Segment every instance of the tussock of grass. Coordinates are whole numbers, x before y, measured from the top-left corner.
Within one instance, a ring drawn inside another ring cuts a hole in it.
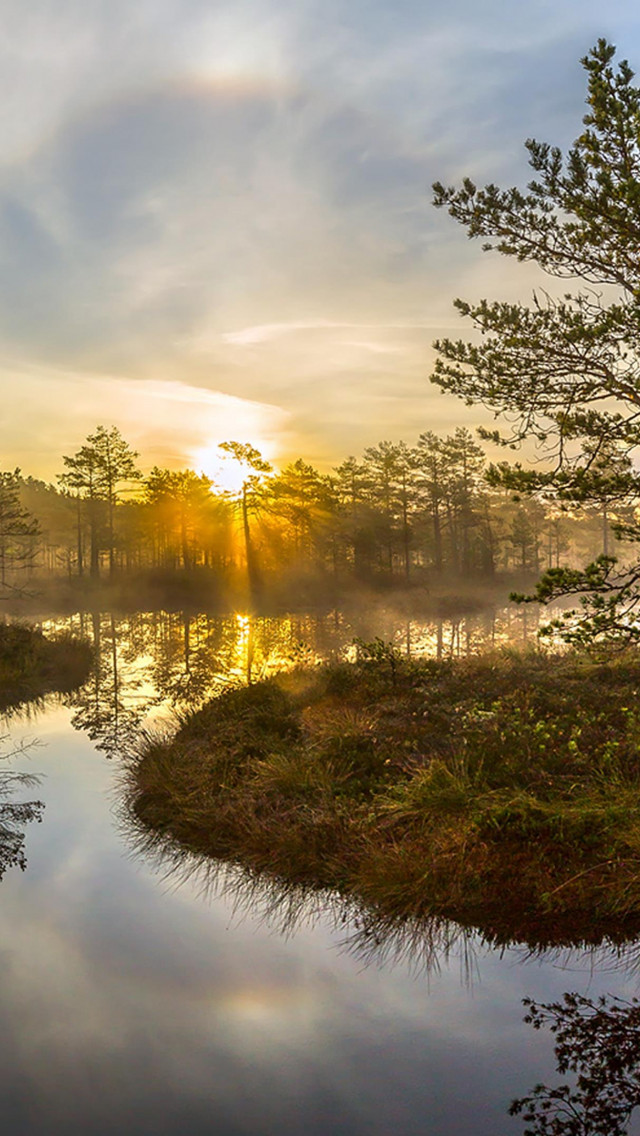
[[[288,881],[338,889],[369,904],[391,918],[438,915],[486,926],[521,926],[570,920],[604,929],[640,920],[640,654],[597,665],[574,657],[504,654],[462,661],[386,662],[382,659],[317,668],[229,692],[187,720],[172,740],[147,742],[129,772],[129,805],[139,827],[149,836],[172,840],[192,851],[232,861]]]
[[[0,710],[7,709],[22,702],[39,697],[51,691],[68,691],[81,684],[87,678],[93,659],[92,649],[89,643],[66,632],[47,639],[39,630],[23,624],[0,624]]]

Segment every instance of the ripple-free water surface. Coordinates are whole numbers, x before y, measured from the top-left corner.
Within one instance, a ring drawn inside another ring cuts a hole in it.
[[[277,911],[269,920],[257,894],[252,905],[231,894],[203,894],[202,877],[164,879],[160,865],[141,860],[119,818],[119,764],[114,747],[113,713],[128,728],[152,707],[167,711],[168,689],[152,688],[151,673],[185,674],[179,620],[174,643],[167,624],[149,637],[126,621],[112,623],[104,617],[102,675],[77,696],[49,701],[28,720],[17,716],[8,724],[14,738],[37,737],[41,744],[16,765],[44,775],[37,793],[46,803],[43,822],[27,829],[27,871],[10,870],[0,885],[0,1035],[3,1039],[0,1069],[1,1131],[9,1136],[76,1134],[262,1136],[418,1136],[494,1136],[522,1132],[522,1122],[507,1115],[508,1103],[541,1080],[556,1083],[550,1037],[523,1024],[522,997],[552,1000],[567,990],[632,996],[640,985],[631,966],[615,967],[613,955],[530,958],[524,948],[496,952],[465,936],[425,967],[416,957],[384,962],[385,945],[358,948],[358,927],[340,921],[332,904],[283,936]],[[162,641],[166,658],[159,658],[153,640]],[[192,652],[203,649],[203,628]],[[113,661],[120,668],[114,691]]]

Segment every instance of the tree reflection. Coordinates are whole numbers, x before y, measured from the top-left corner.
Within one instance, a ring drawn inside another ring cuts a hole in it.
[[[96,612],[73,619],[47,621],[48,628],[78,631],[93,641],[97,663],[90,682],[68,702],[78,710],[77,726],[91,729],[91,736],[100,741],[113,718],[113,732],[122,733],[126,713],[142,702],[149,708],[163,702],[179,710],[193,709],[231,683],[255,681],[289,665],[315,661],[346,653],[356,637],[369,641],[377,637],[393,643],[413,657],[467,654],[512,640],[512,615],[508,612],[462,616],[446,615],[429,619],[409,618],[403,612],[369,606],[346,613],[340,611],[272,616],[243,613],[220,616],[184,611],[153,611],[132,613],[122,617]]]
[[[133,614],[117,619],[111,614],[93,613],[81,622],[81,631],[92,639],[95,661],[90,680],[65,700],[73,711],[72,726],[87,733],[99,750],[110,757],[127,755],[132,750],[151,712],[161,710],[180,713],[196,709],[230,685],[249,683],[301,660],[300,649],[313,635],[315,620],[309,617],[266,617],[238,614],[228,617],[214,617],[204,614],[159,611]],[[323,650],[328,654],[330,645],[323,636]]]
[[[575,1084],[550,1087],[543,1084],[536,1085],[529,1095],[513,1102],[510,1109],[511,1115],[521,1115],[526,1123],[525,1136],[625,1136],[633,1112],[640,1104],[640,1002],[634,998],[630,1002],[609,996],[595,1000],[568,992],[560,1003],[538,1004],[529,999],[524,1000],[528,1010],[525,1020],[536,1029],[549,1028],[555,1039],[554,1051],[559,1074],[575,1074]]]
[[[144,717],[157,699],[155,695],[138,697],[143,679],[129,666],[137,657],[138,651],[126,633],[126,626],[118,625],[113,615],[102,616],[94,612],[91,617],[91,627],[95,658],[91,679],[81,689],[69,696],[68,703],[73,709],[72,726],[83,731],[96,743],[96,748],[110,757],[121,755],[129,751],[139,735]]]
[[[0,774],[0,880],[10,867],[19,866],[23,871],[26,866],[24,825],[33,821],[41,822],[44,805],[41,801],[17,802],[11,799],[17,788],[37,785],[38,777],[20,772],[3,770]],[[14,749],[0,755],[3,760],[8,760],[25,752],[25,746],[19,745]]]
[[[216,687],[232,669],[236,635],[230,621],[182,612],[178,613],[160,613],[153,626],[154,635],[150,644],[152,659],[148,676],[160,699],[179,709],[194,709],[215,692]]]
[[[155,692],[158,701],[179,712],[197,709],[206,699],[214,696],[230,685],[249,683],[291,664],[294,654],[294,621],[289,618],[270,618],[238,613],[228,617],[214,617],[204,614],[158,612],[136,617],[142,623],[144,646],[140,643],[137,648],[146,654],[148,662],[145,672],[145,684]]]
[[[129,754],[151,715],[192,712],[230,686],[260,681],[275,672],[296,665],[311,665],[320,660],[347,654],[356,636],[368,641],[378,636],[397,645],[413,657],[433,655],[440,657],[471,653],[510,639],[509,613],[460,616],[449,615],[431,619],[409,618],[402,612],[372,607],[347,613],[267,615],[243,613],[221,616],[185,611],[135,612],[122,617],[96,612],[71,620],[50,622],[51,629],[77,630],[94,643],[95,663],[89,682],[64,699],[73,710],[72,725],[88,734],[100,751],[111,757]]]

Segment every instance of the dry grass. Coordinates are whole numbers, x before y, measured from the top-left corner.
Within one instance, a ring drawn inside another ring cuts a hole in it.
[[[394,671],[372,660],[285,676],[226,694],[186,721],[172,740],[148,740],[128,772],[129,811],[147,840],[171,841],[195,853],[230,861],[290,882],[335,889],[365,902],[391,919],[439,915],[490,928],[567,925],[567,921],[607,930],[640,921],[640,655],[596,665],[574,658],[508,654],[458,662],[397,663]]]

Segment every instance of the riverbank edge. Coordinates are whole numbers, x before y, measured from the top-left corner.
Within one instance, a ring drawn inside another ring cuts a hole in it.
[[[168,842],[213,859],[230,861],[293,884],[332,889],[355,898],[391,918],[443,917],[513,937],[530,937],[532,927],[552,940],[554,926],[565,941],[572,922],[583,934],[623,933],[640,925],[640,711],[635,711],[640,680],[640,654],[631,654],[603,664],[572,656],[506,652],[464,660],[409,662],[378,642],[364,649],[360,661],[297,670],[246,688],[231,690],[185,719],[173,738],[147,738],[127,772],[128,811],[147,841]]]
[[[74,689],[86,681],[94,660],[93,648],[88,641],[68,633],[61,633],[47,638],[41,630],[24,623],[0,623],[0,712],[7,711],[24,703],[40,698],[49,693],[63,693]]]

